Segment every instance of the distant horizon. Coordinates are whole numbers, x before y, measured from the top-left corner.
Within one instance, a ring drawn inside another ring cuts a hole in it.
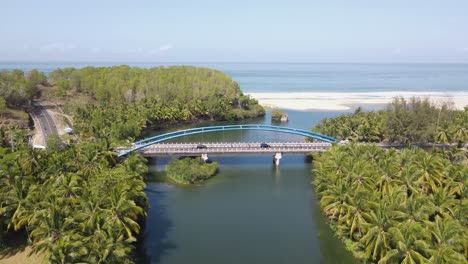
[[[385,64],[389,65],[393,64],[422,65],[428,65],[432,64],[443,65],[468,65],[468,62],[442,62],[436,61],[432,62],[420,61],[413,62],[409,61],[389,62],[384,61],[380,62],[375,61],[335,61],[331,62],[319,61],[278,61],[274,60],[268,61],[253,61],[241,60],[237,61],[233,60],[170,60],[162,61],[140,60],[1,60],[0,58],[0,63],[158,63],[162,64],[167,63],[219,63],[224,64],[222,63],[230,64],[228,63],[249,64],[268,64],[272,63],[277,64]]]

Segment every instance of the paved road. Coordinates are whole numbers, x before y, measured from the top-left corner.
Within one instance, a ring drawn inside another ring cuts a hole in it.
[[[36,102],[34,110],[29,113],[35,117],[33,118],[34,122],[39,122],[39,124],[35,124],[36,129],[41,129],[42,133],[44,136],[44,146],[47,141],[47,137],[50,135],[58,135],[58,133],[55,122],[48,112],[43,106]]]
[[[330,143],[308,143],[300,142],[268,143],[240,142],[238,143],[182,143],[156,144],[145,147],[139,151],[142,155],[147,157],[168,156],[196,156],[202,154],[206,154],[219,156],[246,155],[257,155],[281,153],[298,154],[307,154],[313,152],[320,152],[328,150],[333,145]],[[119,150],[123,152],[129,149],[121,148]],[[138,147],[140,145],[134,145],[134,147]]]

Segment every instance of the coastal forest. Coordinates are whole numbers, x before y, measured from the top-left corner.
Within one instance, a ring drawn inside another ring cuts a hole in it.
[[[413,98],[408,100],[403,98],[395,98],[384,110],[367,112],[363,111],[359,108],[353,113],[347,114],[334,118],[325,118],[313,128],[313,131],[334,137],[343,140],[347,139],[356,142],[378,142],[402,144],[415,144],[438,143],[444,144],[453,143],[462,143],[468,141],[468,108],[461,110],[455,110],[451,107],[449,101],[437,107],[429,99]]]
[[[36,71],[25,73],[19,70],[0,73],[0,103],[4,103],[0,115],[12,111],[22,111],[31,107],[31,101],[37,99],[50,101],[63,106],[64,112],[72,117],[74,134],[61,138],[49,136],[46,150],[32,149],[29,145],[30,130],[6,123],[0,126],[0,250],[10,246],[12,240],[24,239],[23,244],[31,245],[33,252],[40,253],[48,263],[132,263],[136,260],[135,247],[148,206],[144,180],[148,169],[143,158],[136,153],[120,159],[112,148],[133,141],[148,127],[162,127],[180,122],[194,122],[200,120],[235,120],[264,115],[265,111],[255,100],[243,94],[236,82],[221,72],[212,69],[191,67],[176,67],[144,69],[119,66],[104,68],[87,67],[82,69],[67,68],[54,71],[47,76]]]
[[[213,69],[184,66],[161,67],[148,69],[135,68],[123,66],[97,68],[89,67],[79,69],[69,68],[56,70],[49,74],[49,80],[57,86],[56,95],[67,100],[66,111],[72,113],[75,125],[82,135],[95,135],[101,137],[107,137],[113,140],[121,140],[138,137],[143,129],[149,126],[164,126],[171,123],[201,120],[225,120],[229,121],[260,116],[265,114],[265,110],[259,105],[257,101],[243,94],[238,84],[225,74]],[[87,96],[86,100],[75,95]]]
[[[408,101],[397,97],[385,110],[374,112],[365,112],[358,110],[354,113],[323,120],[313,130],[343,139],[351,139],[351,144],[337,145],[324,154],[314,156],[314,178],[313,183],[320,200],[320,206],[337,236],[344,242],[346,247],[358,259],[366,263],[467,263],[468,249],[468,153],[466,148],[468,123],[468,108],[461,110],[453,110],[446,105],[437,108],[427,100],[414,98]],[[386,150],[371,142],[407,144],[408,148],[397,150],[393,148]],[[440,143],[445,149],[434,147],[429,150],[423,150],[410,144]]]

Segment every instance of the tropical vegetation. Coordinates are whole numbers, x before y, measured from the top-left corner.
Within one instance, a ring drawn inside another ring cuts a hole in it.
[[[344,115],[334,118],[325,118],[313,128],[313,131],[325,134],[343,140],[347,139],[358,142],[381,142],[402,144],[417,143],[440,143],[444,144],[453,143],[462,144],[468,141],[468,106],[463,110],[455,110],[447,103],[437,106],[428,99],[412,98],[409,100],[402,98],[396,98],[384,110],[373,112],[363,112],[360,107],[353,113]]]
[[[193,184],[202,182],[212,177],[217,173],[218,169],[218,164],[215,162],[211,162],[207,163],[200,158],[185,157],[181,159],[176,159],[170,162],[166,167],[166,173],[167,177],[173,181],[180,184]]]
[[[59,97],[67,101],[65,110],[74,116],[77,130],[85,135],[104,134],[115,140],[120,140],[138,137],[141,130],[149,126],[159,126],[176,122],[193,121],[202,119],[221,120],[238,120],[266,114],[264,110],[257,101],[243,94],[237,83],[224,73],[213,69],[182,66],[150,68],[150,69],[132,68],[124,65],[116,67],[87,67],[82,69],[66,68],[51,72],[48,77],[49,82],[58,88]],[[86,95],[86,99],[77,95]]]
[[[279,121],[286,120],[288,119],[288,115],[283,111],[278,109],[273,109],[271,113],[271,120],[274,121]]]
[[[14,152],[11,146],[2,141],[0,152],[0,245],[4,232],[16,232],[25,233],[34,252],[45,252],[45,261],[52,263],[116,263],[131,262],[134,243],[140,231],[139,221],[143,220],[148,206],[142,175],[148,170],[143,161],[138,155],[132,155],[123,160],[119,160],[115,153],[109,151],[104,141],[72,143],[66,146],[59,144],[49,145],[46,151],[34,149],[27,146],[26,138],[17,133]]]
[[[26,73],[20,70],[14,70],[12,71],[4,71],[0,72],[0,98],[4,99],[4,104],[10,107],[19,107],[23,105],[28,103],[35,95],[37,91],[37,85],[45,82],[46,78],[44,74],[34,70]]]
[[[44,74],[34,70],[26,73],[20,70],[14,70],[12,71],[0,71],[0,127],[15,125],[16,126],[27,127],[29,122],[29,117],[24,111],[23,107],[27,106],[38,92],[37,86],[45,82],[46,78]]]
[[[116,146],[120,146],[140,136],[142,130],[150,126],[164,126],[172,123],[205,119],[230,120],[247,118],[265,114],[264,109],[253,99],[242,94],[237,84],[230,77],[216,70],[191,67],[178,67],[143,69],[120,66],[104,68],[87,67],[82,69],[67,68],[54,71],[47,77],[34,70],[28,73],[16,70],[0,73],[0,110],[30,108],[32,100],[38,97],[63,105],[66,113],[71,115],[77,135],[68,137],[65,145],[60,138],[49,136],[46,151],[29,148],[28,142],[30,131],[10,126],[0,127],[0,247],[5,244],[4,233],[24,234],[34,252],[43,252],[48,263],[132,263],[134,259],[134,248],[148,204],[143,176],[148,172],[144,160],[136,153],[120,159],[112,149]],[[206,164],[197,159],[171,164],[168,175],[175,181],[192,183],[199,182],[214,175],[217,170],[217,163]],[[184,173],[179,173],[185,165]]]
[[[386,150],[374,144],[368,145],[351,144],[341,146],[335,146],[322,155],[315,156],[313,185],[320,200],[320,206],[327,217],[331,226],[356,258],[368,263],[467,263],[468,249],[468,170],[468,154],[466,149],[437,150],[427,151],[420,149]]]

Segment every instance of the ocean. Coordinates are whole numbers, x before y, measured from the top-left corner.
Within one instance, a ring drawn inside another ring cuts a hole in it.
[[[47,74],[58,68],[73,67],[79,68],[87,66],[110,66],[123,64],[145,68],[162,66],[181,65],[189,65],[213,68],[220,70],[231,76],[234,80],[238,82],[243,92],[250,93],[314,92],[355,92],[359,93],[374,92],[468,92],[468,64],[379,64],[325,63],[253,63],[209,62],[82,62],[0,62],[0,70],[20,69],[24,71],[36,69]]]

